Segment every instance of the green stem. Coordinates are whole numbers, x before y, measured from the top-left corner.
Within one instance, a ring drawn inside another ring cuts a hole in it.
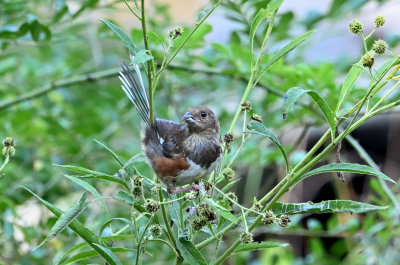
[[[379,99],[379,101],[369,110],[371,111],[375,110],[382,102],[383,101],[392,93],[394,89],[398,87],[400,85],[400,81],[398,81],[384,96]]]
[[[169,224],[169,223],[166,212],[165,206],[163,203],[164,199],[162,194],[162,190],[160,188],[159,193],[159,199],[163,217],[164,223],[167,229],[167,235],[174,248],[177,250],[177,247],[176,240]]]
[[[168,66],[180,51],[190,38],[197,30],[203,23],[214,11],[221,3],[224,0],[219,0],[213,7],[208,14],[204,16],[204,17],[195,27],[190,33],[184,40],[180,45],[172,56],[159,71],[155,74],[155,78],[159,76]]]
[[[127,1],[128,0],[122,0],[124,1],[126,5],[134,16],[141,21],[142,20],[138,14],[131,8]]]
[[[139,264],[141,248],[141,244],[143,240],[145,234],[154,216],[153,214],[149,219],[141,236],[138,242],[137,247],[136,256],[136,260],[135,264],[137,265]]]
[[[1,167],[0,168],[0,173],[2,171],[5,166],[9,161],[9,155],[7,155],[6,154],[5,159]],[[0,176],[1,178],[1,174]]]
[[[154,118],[153,97],[153,86],[152,82],[153,82],[154,67],[153,60],[149,60],[148,62],[147,60],[147,68],[149,99],[150,124],[152,128],[154,125]],[[151,55],[148,39],[146,24],[146,17],[144,0],[141,0],[142,26],[142,32],[144,39],[144,45],[148,55]]]

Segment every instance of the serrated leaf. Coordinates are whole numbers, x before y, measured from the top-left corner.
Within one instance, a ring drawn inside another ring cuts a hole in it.
[[[322,173],[331,172],[346,172],[357,173],[361,174],[372,175],[394,183],[396,183],[396,182],[383,173],[371,167],[366,165],[362,165],[354,163],[333,163],[331,164],[325,165],[308,172],[299,178],[299,179],[293,186],[299,182],[300,181],[310,176]]]
[[[134,203],[134,199],[132,195],[127,193],[126,191],[122,191],[122,190],[117,193],[118,194],[113,195],[114,198],[125,202],[131,205]]]
[[[316,30],[312,30],[305,33],[297,37],[291,41],[281,49],[270,57],[266,63],[261,66],[262,69],[259,78],[277,61],[282,57],[286,55],[300,44],[309,38],[315,31]]]
[[[105,248],[104,242],[92,231],[79,222],[79,221],[75,219],[70,222],[69,227],[85,241],[105,259],[109,263],[114,265],[115,264],[113,257],[110,256],[100,248],[97,246],[102,244]],[[58,208],[45,200],[27,188],[22,186],[22,187],[34,196],[56,216],[59,217],[63,214],[63,211]]]
[[[148,61],[153,59],[153,56],[148,55],[146,50],[145,49],[141,49],[143,50],[140,50],[135,54],[134,59],[132,62],[134,64],[142,64],[147,62]]]
[[[188,240],[184,237],[180,237],[178,241],[177,242],[177,247],[179,250],[185,261],[189,263],[191,265],[206,265],[208,264],[204,258],[201,253],[195,246],[192,242]]]
[[[46,239],[41,242],[35,249],[36,250],[55,237],[65,229],[81,212],[85,209],[89,202],[85,202],[87,197],[87,195],[85,191],[80,198],[75,201],[74,202],[70,208],[63,212],[59,218],[50,231],[50,232],[46,238]]]
[[[277,215],[286,214],[291,215],[295,214],[316,213],[362,213],[370,211],[381,210],[387,209],[389,206],[378,206],[360,202],[348,200],[330,200],[317,203],[310,202],[304,203],[285,203],[277,202],[273,205],[271,210]]]
[[[220,215],[226,219],[233,223],[237,223],[237,219],[236,218],[230,211],[230,210],[225,208],[217,203],[213,200],[209,198],[205,198],[205,201]]]
[[[279,247],[286,247],[290,245],[287,243],[281,243],[270,241],[264,241],[266,242],[256,243],[242,244],[238,246],[235,250],[236,254],[238,252],[250,251],[259,250],[270,248]]]
[[[333,112],[329,106],[323,98],[316,92],[312,90],[305,90],[299,87],[294,87],[289,89],[286,93],[284,97],[283,105],[282,110],[283,108],[283,119],[287,119],[286,118],[290,109],[294,104],[296,100],[304,94],[308,94],[317,104],[323,113],[330,127],[331,131],[332,139],[334,139],[335,135],[336,128],[335,123],[335,117]]]
[[[342,86],[339,96],[339,100],[336,107],[335,112],[337,114],[341,106],[346,99],[351,89],[354,87],[355,83],[361,75],[363,73],[364,69],[362,63],[362,57],[357,63],[352,66],[348,74],[347,75],[345,80]]]
[[[137,47],[135,45],[131,39],[121,28],[110,22],[104,19],[98,19],[107,25],[117,36],[122,42],[124,46],[128,48],[131,53],[135,55],[138,51]]]
[[[248,129],[249,130],[244,132],[249,133],[261,135],[265,136],[271,140],[278,148],[281,152],[284,158],[287,171],[289,168],[289,162],[286,154],[280,142],[277,138],[264,124],[254,121],[250,121],[247,127]]]

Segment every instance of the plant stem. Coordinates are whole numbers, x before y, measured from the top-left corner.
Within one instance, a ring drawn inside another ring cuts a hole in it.
[[[9,155],[7,155],[6,154],[5,159],[3,163],[0,168],[0,173],[2,171],[5,166],[9,161]],[[0,176],[1,178],[1,174]]]
[[[147,60],[147,70],[149,98],[149,107],[150,123],[151,127],[154,127],[154,118],[153,97],[153,80],[154,68],[152,68],[153,62],[153,60],[149,60],[148,62]],[[147,54],[151,56],[151,54],[148,39],[146,24],[146,17],[144,0],[141,0],[141,10],[142,20],[141,18],[142,26],[142,32],[144,40],[144,44]]]
[[[173,246],[177,251],[179,254],[179,252],[177,249],[177,247],[176,240],[169,224],[169,223],[166,212],[165,206],[163,203],[164,199],[163,198],[162,191],[160,188],[159,193],[159,199],[163,217],[164,223],[167,229],[167,235],[169,239]]]
[[[153,220],[154,214],[149,218],[149,219],[141,236],[137,244],[136,259],[136,260],[135,264],[137,265],[139,264],[141,248],[141,244],[145,234],[152,220]]]
[[[155,78],[159,76],[168,66],[180,51],[190,38],[197,30],[203,23],[214,11],[221,3],[224,0],[219,0],[213,7],[208,14],[204,16],[204,17],[195,27],[190,33],[184,40],[180,45],[172,56],[161,68],[155,75]]]

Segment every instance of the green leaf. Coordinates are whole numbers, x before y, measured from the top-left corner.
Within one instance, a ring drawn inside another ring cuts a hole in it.
[[[117,194],[113,195],[114,198],[125,202],[131,205],[134,203],[134,199],[133,196],[125,191],[120,190]]]
[[[53,165],[64,168],[71,171],[83,174],[85,175],[80,177],[81,178],[89,178],[100,179],[114,182],[119,184],[123,186],[127,189],[129,190],[129,188],[126,183],[122,180],[111,175],[105,173],[92,170],[82,167],[70,165],[63,165],[53,164]]]
[[[212,5],[208,5],[210,6],[206,6],[202,11],[200,11],[196,20],[196,24],[199,24],[208,13],[212,10],[213,6]]]
[[[77,262],[83,260],[94,257],[98,256],[98,254],[96,251],[90,250],[88,251],[83,251],[72,256],[60,264],[77,264]],[[111,250],[113,253],[124,252],[136,252],[136,249],[132,249],[120,247],[113,247],[115,248],[111,248]]]
[[[104,144],[99,141],[94,139],[95,142],[97,143],[109,152],[120,165],[122,167],[124,167],[129,176],[132,177],[134,175],[132,171],[129,167],[125,167],[125,161],[119,156],[111,149]]]
[[[86,182],[80,179],[73,176],[68,175],[64,175],[65,177],[69,179],[75,183],[79,185],[91,193],[95,198],[99,200],[99,202],[103,209],[108,219],[112,218],[111,217],[106,205],[101,195],[100,194],[93,186]]]
[[[64,3],[63,2],[62,6],[61,6],[53,17],[52,19],[52,23],[55,23],[59,21],[68,11],[68,6]]]
[[[184,237],[180,237],[178,241],[177,242],[177,247],[179,250],[185,261],[189,263],[191,265],[206,265],[208,264],[204,258],[201,253],[195,246],[192,242],[188,240]]]
[[[142,49],[135,54],[134,59],[132,62],[132,63],[137,64],[142,64],[147,62],[148,61],[153,59],[153,56],[148,55],[146,50],[144,49]]]
[[[118,37],[122,42],[124,46],[126,46],[133,55],[137,55],[136,54],[138,51],[138,49],[127,34],[119,27],[112,23],[104,19],[98,19],[107,25]]]
[[[277,215],[286,214],[291,215],[295,214],[316,213],[362,213],[370,211],[381,210],[387,209],[389,206],[378,206],[360,202],[348,200],[330,200],[326,201],[323,201],[319,203],[308,202],[306,203],[285,203],[277,202],[273,205],[271,210]]]
[[[346,99],[351,89],[354,87],[355,83],[363,72],[364,70],[362,63],[362,57],[357,63],[352,66],[342,86],[339,96],[339,100],[336,107],[335,112],[337,114],[341,106]]]
[[[261,123],[254,121],[250,121],[247,127],[250,130],[245,132],[255,134],[266,136],[268,138],[273,141],[273,142],[278,148],[281,152],[283,156],[285,161],[286,168],[287,172],[289,168],[289,162],[286,154],[280,142],[274,134],[266,127]]]
[[[249,251],[260,250],[268,248],[281,247],[286,247],[290,245],[287,243],[281,243],[270,241],[265,241],[267,242],[256,243],[242,244],[238,246],[235,250],[236,253],[239,252]]]
[[[310,90],[305,90],[299,87],[294,87],[289,89],[286,93],[284,97],[283,107],[283,119],[286,119],[288,112],[295,102],[301,96],[306,93],[315,101],[323,113],[330,127],[331,131],[332,139],[334,139],[335,135],[336,128],[335,123],[335,117],[333,112],[329,106],[326,102],[317,92]]]
[[[315,31],[316,30],[312,30],[305,33],[297,37],[291,41],[280,50],[272,55],[268,60],[266,63],[261,66],[262,69],[259,78],[277,61],[282,57],[286,55],[300,44],[309,38]]]
[[[252,21],[252,23],[250,29],[250,35],[249,33],[250,39],[250,43],[251,51],[254,51],[254,38],[257,30],[262,21],[267,18],[268,12],[267,10],[262,8],[263,9],[260,9]]]
[[[105,255],[106,253],[108,257],[109,256],[112,260],[111,264],[119,265],[123,265],[122,264],[116,255],[109,249],[101,245],[94,243],[95,247],[96,246],[104,252]]]
[[[101,236],[102,234],[102,233],[106,227],[110,225],[112,222],[116,221],[120,221],[125,223],[129,225],[131,225],[131,221],[125,218],[112,218],[108,220],[101,226],[99,233]]]
[[[94,232],[90,230],[78,221],[75,219],[70,222],[69,227],[85,241],[96,251],[108,262],[113,265],[122,264],[119,262],[115,264],[114,258],[110,256],[107,252],[104,252],[102,248],[99,247],[99,245],[102,245],[104,249],[106,247],[104,243],[99,236],[97,236]],[[56,216],[59,217],[63,214],[63,211],[58,208],[50,203],[44,200],[33,192],[27,188],[20,186],[23,188],[34,196]]]
[[[230,211],[230,210],[220,205],[213,200],[209,198],[204,198],[207,203],[220,215],[226,219],[233,223],[237,223],[237,219],[235,217]]]
[[[70,208],[63,212],[55,224],[52,228],[49,234],[34,250],[36,250],[55,237],[60,233],[86,208],[86,206],[90,203],[86,202],[87,195],[85,191],[80,198],[74,202]]]
[[[310,176],[322,173],[331,172],[347,172],[363,174],[372,175],[394,183],[397,183],[383,173],[369,166],[352,163],[333,163],[331,164],[325,165],[308,172],[299,178],[299,179],[293,186],[296,184],[300,181]]]

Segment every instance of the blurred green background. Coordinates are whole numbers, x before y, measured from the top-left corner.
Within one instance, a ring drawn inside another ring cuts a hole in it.
[[[127,160],[140,151],[140,119],[120,88],[117,72],[121,60],[129,60],[128,53],[115,36],[98,18],[105,18],[121,26],[139,47],[144,47],[139,25],[122,1],[12,0],[0,0],[0,139],[10,135],[16,139],[16,153],[0,177],[0,264],[52,264],[55,258],[80,241],[69,229],[37,251],[29,252],[44,238],[55,221],[55,217],[19,186],[26,186],[45,199],[65,210],[79,195],[81,188],[63,177],[63,171],[52,164],[67,164],[78,165],[113,174],[120,168],[93,139],[103,142]],[[365,1],[361,0],[305,1],[286,0],[282,6],[268,49],[270,55],[296,36],[312,29],[318,29],[313,37],[272,67],[253,91],[249,99],[256,113],[262,116],[266,125],[278,135],[292,152],[290,157],[295,160],[304,155],[305,140],[312,127],[316,135],[325,122],[306,99],[283,122],[281,113],[282,96],[287,89],[296,86],[318,90],[332,106],[336,102],[340,85],[350,65],[358,60],[362,52],[362,40],[348,32],[348,23],[355,18],[359,19],[367,30],[372,29],[375,15],[384,15],[388,23],[374,35],[386,40],[393,51],[399,51],[400,32],[398,28],[400,6],[398,1]],[[177,120],[189,106],[202,104],[211,107],[219,117],[223,134],[226,132],[247,82],[250,58],[248,36],[249,26],[256,9],[266,6],[269,1],[245,0],[225,1],[188,43],[161,78],[155,94],[155,110],[158,117]],[[323,220],[294,218],[292,230],[256,231],[261,239],[267,235],[290,241],[292,247],[234,256],[228,264],[399,264],[400,233],[398,213],[393,206],[390,210],[363,216],[328,216]],[[246,203],[269,190],[282,173],[282,160],[278,151],[267,142],[255,138],[247,142],[234,165],[237,177],[241,179],[237,192],[242,202]],[[151,49],[156,59],[162,59],[162,41],[166,41],[169,31],[178,25],[193,29],[199,12],[208,5],[208,1],[165,1],[149,1],[148,9]],[[381,205],[389,205],[390,201],[379,185],[371,181],[371,188],[364,190],[362,199]],[[79,218],[91,228],[99,227],[105,218],[99,206],[92,204],[89,210]],[[114,200],[108,200],[113,216],[129,216],[129,208],[123,208]],[[117,192],[116,187],[97,182],[91,182],[106,197],[110,197]],[[334,183],[333,193],[339,198],[347,198],[354,194]],[[365,83],[361,80],[351,96],[349,104],[357,101]],[[303,201],[302,188],[289,199],[293,202]],[[396,179],[400,169],[395,166],[386,173]],[[147,165],[143,163],[137,168],[145,174],[152,174]],[[239,135],[242,127],[239,123],[235,134]],[[319,193],[322,185],[310,190]],[[165,264],[155,257],[154,264]],[[22,98],[21,102],[9,103]]]

